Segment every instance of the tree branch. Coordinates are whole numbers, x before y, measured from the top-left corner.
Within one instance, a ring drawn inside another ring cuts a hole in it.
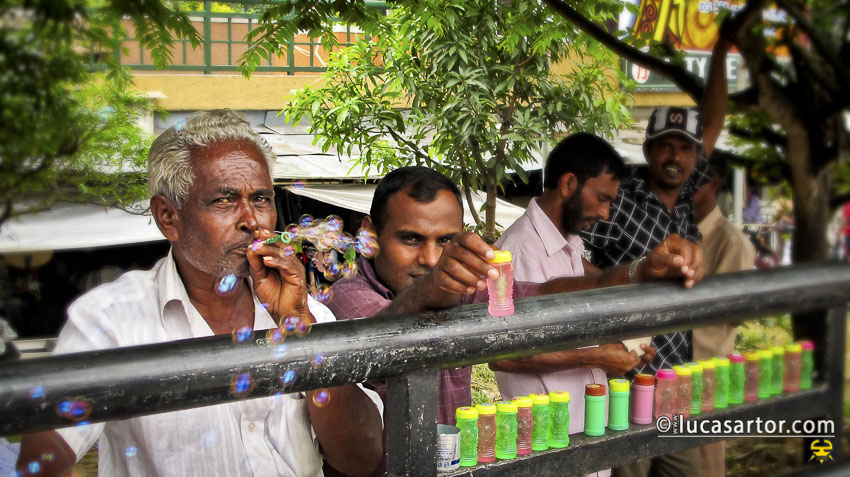
[[[463,182],[463,188],[464,194],[466,198],[468,207],[476,224],[476,227],[481,228],[481,220],[479,215],[474,205],[472,196],[471,191],[468,171],[462,170],[461,174]]]
[[[787,144],[787,139],[785,135],[768,128],[763,129],[757,132],[750,129],[746,129],[739,127],[730,127],[729,132],[733,135],[744,139],[757,140],[762,140],[773,146],[785,148]]]

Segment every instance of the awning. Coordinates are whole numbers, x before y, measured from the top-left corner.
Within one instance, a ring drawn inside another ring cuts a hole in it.
[[[368,214],[376,186],[369,185],[339,184],[341,185],[304,186],[306,187],[286,186],[287,191],[350,210]],[[506,229],[525,212],[525,209],[514,205],[501,199],[497,199],[496,212],[496,223]],[[475,192],[472,197],[474,205],[478,211],[486,199],[483,193]],[[468,211],[468,207],[464,197],[464,222],[468,225],[474,225],[474,221]]]
[[[164,240],[151,215],[135,215],[116,208],[107,209],[102,206],[73,204],[60,204],[47,211],[30,215],[25,215],[5,223],[0,230],[0,254],[28,253],[45,251],[66,250],[149,242]],[[147,208],[146,202],[140,207]]]

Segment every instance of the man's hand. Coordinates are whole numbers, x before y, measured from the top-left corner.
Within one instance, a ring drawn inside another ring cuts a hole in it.
[[[258,243],[249,248],[246,253],[254,286],[254,291],[260,301],[266,305],[269,312],[276,320],[292,316],[298,316],[301,320],[311,323],[315,322],[307,307],[307,290],[304,267],[302,263],[297,258],[291,246],[279,242],[271,245],[263,243]],[[265,240],[273,236],[268,230],[257,230],[254,237],[259,240]]]
[[[596,350],[595,356],[591,365],[602,368],[607,374],[616,375],[622,375],[630,371],[634,368],[641,364],[642,360],[646,355],[639,357],[635,351],[627,351],[625,347],[622,343],[610,343],[600,345]]]
[[[690,288],[703,279],[704,271],[702,260],[702,252],[698,245],[674,234],[669,236],[651,252],[638,268],[637,273],[640,281],[645,281],[678,278],[683,278],[685,287]]]
[[[457,235],[444,246],[441,257],[426,279],[431,289],[428,299],[437,303],[426,303],[430,305],[441,304],[442,299],[475,292],[486,288],[486,278],[498,279],[499,273],[488,261],[494,258],[493,248],[477,235],[471,232],[464,232]]]
[[[641,348],[645,353],[640,357],[640,366],[644,366],[650,364],[654,358],[657,352],[655,348],[650,344],[648,345],[644,344],[640,344]]]

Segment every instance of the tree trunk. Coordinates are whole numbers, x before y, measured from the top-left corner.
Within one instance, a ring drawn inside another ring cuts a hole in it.
[[[794,227],[792,255],[795,263],[828,259],[829,250],[826,232],[829,219],[829,187],[825,173],[815,174],[812,166],[811,141],[820,140],[820,135],[810,133],[803,124],[798,124],[787,129],[788,147],[788,162],[791,168],[794,212]]]
[[[493,184],[488,184],[486,187],[486,198],[485,221],[485,225],[484,240],[488,243],[492,244],[496,241],[495,226],[495,216],[497,192],[497,185]]]

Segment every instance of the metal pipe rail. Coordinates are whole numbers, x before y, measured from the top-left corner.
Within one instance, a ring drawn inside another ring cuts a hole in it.
[[[261,332],[248,344],[235,344],[230,337],[214,337],[29,360],[0,365],[0,436],[68,426],[75,423],[56,414],[56,405],[62,400],[82,396],[92,409],[87,422],[106,421],[272,395],[278,391],[293,392],[390,377],[387,415],[390,468],[418,475],[428,464],[411,464],[418,456],[433,463],[434,421],[436,394],[432,377],[436,370],[575,347],[786,312],[812,311],[844,306],[850,299],[850,264],[827,262],[761,271],[750,271],[709,277],[691,291],[673,283],[617,287],[517,300],[515,315],[500,318],[490,317],[484,304],[459,307],[452,310],[315,325],[309,336],[286,338],[287,354],[279,360]],[[250,371],[255,386],[249,396],[234,396],[230,389],[233,377]],[[296,378],[284,388],[280,378],[284,371],[293,369]],[[323,364],[314,366],[314,356],[323,354]],[[396,430],[394,424],[404,418],[404,429]]]

